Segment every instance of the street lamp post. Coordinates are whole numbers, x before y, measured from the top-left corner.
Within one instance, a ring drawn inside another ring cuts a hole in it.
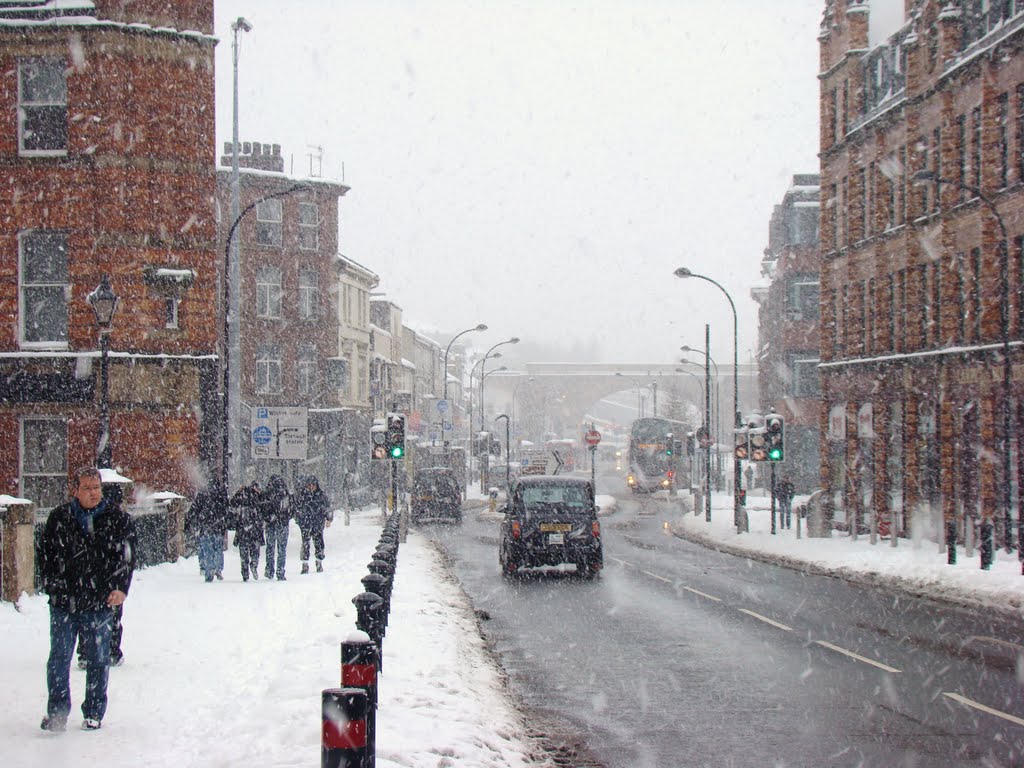
[[[506,495],[511,491],[511,485],[510,454],[510,419],[508,415],[504,414],[501,414],[494,419],[495,423],[500,419],[505,419],[506,431],[506,453],[505,457],[506,475]]]
[[[281,198],[296,192],[310,190],[310,184],[297,183],[284,190],[266,195],[247,205],[234,219],[228,231],[225,246],[225,278],[223,287],[224,319],[223,389],[222,426],[222,456],[221,479],[224,488],[228,490],[233,487],[230,481],[230,468],[233,457],[232,446],[238,447],[237,431],[240,426],[231,414],[231,402],[237,406],[240,402],[239,375],[233,383],[230,375],[232,358],[238,361],[239,351],[240,307],[232,305],[232,295],[237,293],[240,277],[232,278],[227,277],[238,267],[237,259],[231,260],[232,248],[239,225],[244,217],[261,203],[271,199]]]
[[[999,255],[1001,296],[1000,309],[1002,356],[1002,433],[1000,437],[1002,460],[1002,501],[1004,517],[1004,537],[1006,550],[1011,552],[1013,527],[1011,508],[1011,459],[1009,450],[1011,367],[1009,344],[1009,267],[1008,262],[1009,238],[1005,223],[994,202],[978,187],[942,177],[931,171],[923,170],[913,174],[915,183],[933,182],[937,185],[948,184],[961,188],[977,196],[991,212],[1000,230],[1002,237]],[[980,568],[988,571],[994,559],[993,530],[992,517],[983,513],[981,529]],[[949,563],[955,562],[956,520],[947,521],[947,548]],[[1024,514],[1019,513],[1018,528],[1018,551],[1024,576]]]
[[[489,327],[485,324],[481,323],[474,327],[462,331],[454,336],[446,347],[444,357],[443,378],[444,376],[443,391],[443,398],[447,403],[448,399],[448,358],[451,347],[457,339],[466,334],[475,331],[485,331]],[[441,431],[442,445],[446,444],[444,421],[444,415],[442,414],[442,426]],[[454,412],[451,408],[449,403],[449,412]]]
[[[733,314],[734,326],[734,342],[733,346],[734,356],[734,371],[733,380],[734,385],[733,400],[734,422],[735,428],[742,428],[741,417],[738,400],[738,319],[733,299],[726,289],[713,279],[703,275],[695,273],[685,267],[675,269],[674,275],[681,278],[695,278],[704,280],[714,285],[726,296]],[[739,459],[734,458],[734,523],[738,533],[746,532],[747,528],[740,502],[741,476],[742,469]]]
[[[705,355],[705,361],[703,365],[699,363],[685,359],[679,361],[684,364],[697,365],[705,371],[706,378],[710,378],[708,367],[709,360],[715,372],[715,386],[713,401],[709,388],[707,399],[713,403],[712,421],[715,426],[714,437],[716,446],[721,444],[720,428],[721,420],[720,387],[719,389],[720,374],[716,361],[712,358],[707,350],[700,350],[684,345],[680,349],[680,351]],[[716,486],[721,472],[721,452],[716,448]]]
[[[100,344],[101,368],[100,428],[97,446],[97,462],[100,468],[111,468],[112,458],[112,443],[110,433],[108,367],[109,334],[111,330],[113,317],[119,302],[119,297],[113,292],[108,275],[104,274],[96,288],[87,295],[86,299],[93,309],[96,317]]]
[[[521,340],[517,337],[512,337],[504,341],[498,343],[491,347],[483,357],[481,361],[482,365],[481,369],[480,386],[480,432],[484,431],[484,392],[485,362],[488,357],[493,357],[492,352],[501,346],[509,344],[517,344]]]
[[[641,385],[638,380],[619,371],[615,371],[615,375],[629,380],[636,387],[638,399],[638,418],[644,418],[644,401],[645,399],[642,393],[643,386],[651,386],[649,385]]]
[[[480,395],[481,399],[480,403],[481,417],[483,416],[484,410],[483,399],[484,385],[484,381],[487,376],[497,372],[507,370],[507,366],[501,366],[490,371],[485,371],[483,366],[481,366],[480,383]],[[486,477],[489,466],[489,460],[487,468],[483,466],[483,457],[489,455],[489,444],[486,449],[481,453],[480,472],[481,485],[480,488],[481,493],[486,492]],[[484,432],[483,423],[481,423],[481,433]],[[482,359],[486,360],[486,356]]]

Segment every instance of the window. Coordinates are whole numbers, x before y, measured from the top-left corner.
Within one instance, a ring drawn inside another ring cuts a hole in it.
[[[299,249],[315,251],[319,249],[319,210],[316,203],[299,203]]]
[[[874,231],[875,224],[874,220],[875,212],[875,191],[876,187],[875,172],[875,163],[871,162],[868,167],[867,184],[865,208],[866,212],[865,233],[867,237],[870,237]]]
[[[973,248],[970,253],[970,267],[971,283],[968,295],[964,298],[970,302],[970,312],[971,328],[974,341],[981,341],[981,335],[981,253],[980,248]]]
[[[36,57],[18,60],[18,73],[19,150],[21,154],[34,155],[63,155],[67,154],[68,138],[66,64],[62,57]]]
[[[936,346],[941,342],[941,326],[942,312],[941,314],[942,303],[941,299],[942,293],[942,274],[941,265],[939,261],[932,262],[930,271],[932,275],[931,290],[932,290],[931,301],[932,308],[931,313],[932,324],[931,329],[931,339]]]
[[[793,395],[797,397],[812,397],[820,395],[821,391],[818,367],[819,361],[817,357],[809,358],[794,358],[793,363]]]
[[[981,187],[982,132],[981,110],[979,106],[972,111],[972,135],[971,184],[977,188]]]
[[[327,388],[342,393],[343,399],[350,399],[348,368],[348,361],[343,358],[332,358],[328,360],[327,379]]]
[[[24,418],[21,423],[21,484],[20,493],[23,497],[35,502],[40,509],[49,509],[65,501],[68,495],[67,444],[67,424],[63,419],[49,418]]]
[[[69,291],[67,247],[67,234],[62,232],[40,230],[24,231],[19,235],[20,265],[20,329],[22,346],[40,347],[66,346],[68,339],[68,295]]]
[[[257,271],[256,286],[257,317],[278,320],[281,316],[281,298],[282,294],[281,281],[281,269],[273,267],[262,267]]]
[[[793,280],[790,286],[788,301],[788,314],[790,320],[817,320],[820,312],[819,305],[820,286],[818,280],[803,279]]]
[[[922,183],[917,185],[919,200],[918,204],[919,208],[919,216],[927,216],[929,209],[929,195],[931,191],[932,183]],[[929,164],[929,148],[925,138],[922,137],[917,140],[917,151],[920,157],[920,167],[924,170],[928,170]]]
[[[316,272],[311,270],[302,270],[299,275],[299,285],[298,308],[300,319],[312,319],[317,317],[319,307],[318,276]]]
[[[263,201],[257,204],[256,209],[257,223],[256,240],[259,245],[274,247],[282,247],[282,225],[283,217],[282,200],[276,199]]]
[[[830,195],[828,205],[830,209],[830,221],[832,232],[832,245],[833,251],[839,251],[839,239],[838,214],[839,202],[837,198],[837,184],[834,183],[830,185]]]
[[[887,470],[889,509],[895,513],[903,512],[903,481],[905,474],[903,463],[903,402],[895,401],[890,404],[889,411],[889,427],[887,457]]]
[[[315,394],[317,389],[317,351],[315,345],[301,345],[299,349],[297,369],[297,386],[299,394],[308,395]]]
[[[868,169],[863,167],[860,171],[860,193],[861,201],[859,222],[860,238],[862,240],[866,239],[869,233],[868,226]]]
[[[1016,89],[1017,103],[1016,127],[1017,149],[1016,160],[1017,158],[1018,179],[1024,182],[1024,84],[1019,84]]]
[[[841,224],[841,245],[845,247],[849,244],[848,213],[849,197],[849,181],[848,176],[844,176],[842,180],[842,199],[840,208]]]
[[[966,283],[964,272],[966,268],[966,258],[963,252],[956,253],[956,294],[959,300],[961,310],[957,313],[958,317],[958,333],[957,340],[962,342],[965,338],[966,330],[966,317],[968,310],[968,297],[966,293],[969,289]]]
[[[258,350],[256,358],[256,391],[261,394],[272,393],[280,393],[282,389],[282,368],[280,348],[272,345],[262,347]]]
[[[169,297],[165,299],[164,316],[164,326],[168,329],[178,329],[178,311],[179,299],[176,297]]]

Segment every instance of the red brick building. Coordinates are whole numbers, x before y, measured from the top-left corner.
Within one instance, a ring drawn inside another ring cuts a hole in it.
[[[347,436],[368,434],[369,424],[365,414],[350,406],[348,385],[354,365],[342,348],[339,321],[346,307],[338,305],[341,271],[347,268],[338,251],[339,199],[349,191],[346,185],[320,178],[296,178],[286,174],[279,145],[243,142],[239,155],[240,211],[256,202],[256,207],[242,218],[235,234],[239,249],[241,277],[240,296],[240,407],[236,410],[241,437],[237,452],[241,465],[235,477],[238,483],[279,474],[294,481],[296,475],[317,474],[324,489],[337,497],[351,452],[341,450]],[[308,448],[305,460],[254,459],[250,444],[251,406],[306,408],[308,415]],[[217,170],[220,250],[222,255],[231,221],[231,159],[229,142]],[[301,182],[307,189],[264,200],[268,196],[285,192]],[[223,276],[223,258],[218,267]]]
[[[113,463],[143,486],[188,493],[202,464],[214,461],[209,430],[215,427],[216,327],[207,320],[216,312],[215,232],[213,0],[99,0],[77,4],[27,0],[0,9],[0,163],[5,181],[0,199],[0,435],[0,492],[29,497],[44,509],[65,498],[69,472],[96,460],[99,437],[98,328],[86,296],[107,274],[121,302],[109,336],[110,359],[109,394]]]
[[[821,35],[821,140],[822,484],[828,491],[828,509],[849,521],[892,523],[901,534],[915,529],[940,539],[954,530],[959,540],[994,521],[997,544],[1018,512],[1023,461],[1015,437],[1022,426],[1024,303],[1024,4],[1016,2],[905,0],[905,25],[880,45],[869,47],[868,3],[857,0],[827,0]]]
[[[819,178],[817,174],[794,175],[792,184],[774,210],[769,226],[769,243],[762,262],[763,285],[752,290],[752,296],[759,304],[759,354],[758,358],[760,413],[775,411],[785,418],[786,454],[784,465],[777,467],[778,477],[792,480],[798,493],[809,493],[818,487],[820,479],[820,423],[819,330]]]

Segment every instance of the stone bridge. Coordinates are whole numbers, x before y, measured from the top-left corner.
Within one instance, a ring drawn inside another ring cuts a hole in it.
[[[704,409],[701,391],[705,380],[703,367],[691,364],[597,363],[527,363],[522,370],[487,373],[484,389],[485,428],[493,428],[493,418],[502,413],[512,416],[517,437],[538,441],[551,434],[561,437],[577,436],[585,419],[600,401],[617,393],[627,392],[641,393],[645,414],[682,418],[687,404],[694,404],[702,414]],[[733,385],[733,366],[728,364],[712,370],[711,385],[713,406],[712,425],[717,421],[722,442],[731,445]],[[740,365],[738,371],[740,411],[745,414],[758,409],[758,382],[756,365]],[[721,397],[720,407],[714,403],[717,394]]]

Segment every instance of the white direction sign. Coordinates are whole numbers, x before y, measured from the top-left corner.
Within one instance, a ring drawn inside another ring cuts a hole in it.
[[[251,450],[253,459],[266,459],[303,460],[307,459],[308,439],[308,413],[306,408],[296,407],[274,407],[256,406],[251,411]]]

